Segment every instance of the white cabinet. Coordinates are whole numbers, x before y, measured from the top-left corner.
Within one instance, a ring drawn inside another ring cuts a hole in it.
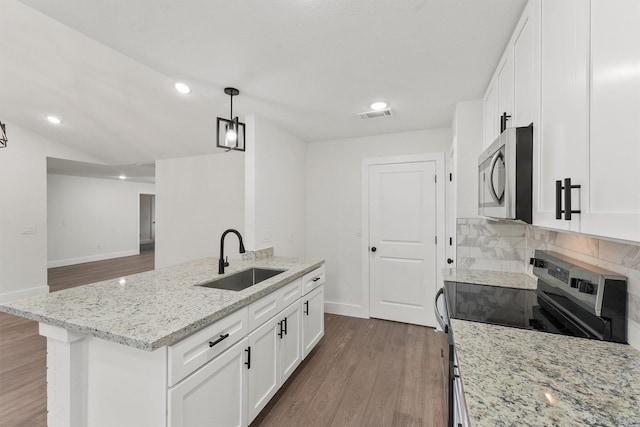
[[[248,371],[248,409],[249,423],[255,418],[302,361],[301,326],[301,302],[297,300],[273,318],[254,331],[249,336],[250,365]]]
[[[248,425],[246,401],[247,389],[247,371],[245,367],[248,339],[244,338],[217,358],[209,362],[185,380],[169,390],[168,395],[168,427],[236,426],[240,427]]]
[[[640,241],[640,139],[640,0],[591,0],[591,33],[590,136],[588,148],[588,168],[589,186],[581,206],[582,211],[581,232],[635,241]]]
[[[534,224],[550,228],[573,231],[598,236],[636,241],[640,241],[640,193],[637,189],[640,175],[640,66],[640,2],[633,0],[567,0],[560,2],[546,0],[542,2],[541,27],[542,48],[541,53],[541,136],[534,158],[536,165],[534,181]],[[571,220],[556,219],[556,206],[565,211],[569,209],[563,199],[567,191],[571,191],[571,209],[580,213],[571,215]],[[556,203],[556,181],[571,177],[571,184],[581,188],[560,192],[560,205]]]
[[[539,24],[540,4],[539,0],[530,0],[517,25],[512,38],[513,54],[513,66],[514,70],[513,89],[514,96],[513,103],[513,117],[509,126],[520,127],[528,126],[532,123],[539,123],[540,98],[539,91],[540,63]],[[534,124],[534,132],[536,127]]]
[[[538,121],[539,99],[539,43],[538,18],[540,4],[538,0],[531,0],[527,5],[503,54],[483,98],[484,104],[484,130],[483,145],[486,149],[500,134],[502,121],[501,117],[505,116],[504,127],[527,126]]]
[[[253,420],[276,393],[279,386],[278,374],[279,368],[279,339],[278,335],[280,328],[280,319],[273,318],[251,333],[248,338],[250,362],[248,369],[248,411],[249,423]]]
[[[500,122],[498,110],[498,93],[496,79],[494,78],[487,89],[483,98],[484,130],[483,149],[488,147],[497,137],[499,134],[499,130]]]
[[[556,181],[571,178],[573,184],[582,186],[581,191],[573,190],[573,210],[580,204],[579,196],[587,189],[588,183],[587,174],[589,130],[589,107],[588,103],[589,75],[589,1],[579,0],[547,1],[543,0],[541,8],[541,108],[540,137],[537,150],[534,150],[534,224],[551,228],[579,231],[580,215],[572,215],[573,221],[556,220]]]
[[[301,301],[303,313],[302,318],[302,332],[303,358],[307,356],[324,335],[324,286],[320,286],[313,291],[303,297]]]

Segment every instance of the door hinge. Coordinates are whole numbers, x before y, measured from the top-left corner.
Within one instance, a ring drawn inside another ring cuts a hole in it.
[[[449,173],[449,180],[451,183],[452,179],[452,173]]]
[[[437,183],[437,175],[435,175],[435,183]]]
[[[452,246],[453,244],[453,239],[451,236],[449,239],[449,245]]]
[[[437,244],[437,236],[435,236],[435,244]]]

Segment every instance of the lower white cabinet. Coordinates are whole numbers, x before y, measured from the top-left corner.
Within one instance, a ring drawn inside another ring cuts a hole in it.
[[[168,389],[168,427],[241,426],[250,424],[324,335],[324,305],[323,280],[311,280],[308,293],[298,298],[267,320],[257,324],[255,329],[232,346],[203,365],[193,368],[192,373],[184,372],[183,367],[194,365],[181,363],[169,368],[168,378],[184,378]],[[215,324],[208,328],[214,332],[191,336],[188,348],[214,348],[218,343],[211,344],[211,336],[226,336],[228,327],[220,329]],[[178,343],[168,353],[184,354],[183,359],[188,361],[190,356],[201,355],[202,351],[177,351],[183,347]],[[270,296],[266,295],[263,304],[258,300],[256,307],[270,307]],[[228,316],[229,320],[239,316],[246,325],[246,312],[240,316],[237,312]],[[323,276],[324,270],[313,271],[313,278]],[[224,319],[217,323],[224,324],[237,324]],[[297,280],[301,291],[303,281]],[[249,310],[249,324],[252,318],[251,310]],[[281,289],[289,290],[289,284]],[[254,323],[258,316],[253,316]],[[225,333],[220,335],[218,329]]]
[[[275,394],[279,388],[278,373],[279,351],[279,339],[278,335],[280,324],[276,318],[272,318],[256,330],[249,334],[248,340],[250,360],[248,368],[248,410],[249,422],[253,420]]]
[[[301,300],[303,312],[302,317],[302,336],[303,358],[307,356],[324,335],[324,287],[320,286],[313,291],[303,297]]]
[[[219,356],[206,364],[186,379],[177,385],[169,389],[168,395],[169,401],[168,412],[169,420],[168,427],[241,426],[248,426],[247,415],[247,386],[248,370],[246,370],[248,338],[245,338]]]
[[[250,334],[248,344],[250,349],[251,361],[248,371],[248,414],[250,423],[257,416],[302,361],[301,328],[301,304],[297,301]]]

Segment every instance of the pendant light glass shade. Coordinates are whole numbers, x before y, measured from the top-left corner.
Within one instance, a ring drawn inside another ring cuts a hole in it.
[[[233,117],[233,96],[239,95],[239,90],[232,88],[225,88],[225,93],[231,97],[230,108],[230,119],[228,119],[217,117],[217,147],[229,150],[245,151],[245,124],[240,122],[239,121],[238,117]]]

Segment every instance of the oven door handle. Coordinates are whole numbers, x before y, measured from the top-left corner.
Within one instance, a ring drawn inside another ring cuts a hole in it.
[[[438,301],[440,297],[444,298],[444,287],[441,287],[436,294],[434,302],[434,310],[436,317],[436,319],[442,329],[445,333],[448,333],[448,325],[438,308]]]

